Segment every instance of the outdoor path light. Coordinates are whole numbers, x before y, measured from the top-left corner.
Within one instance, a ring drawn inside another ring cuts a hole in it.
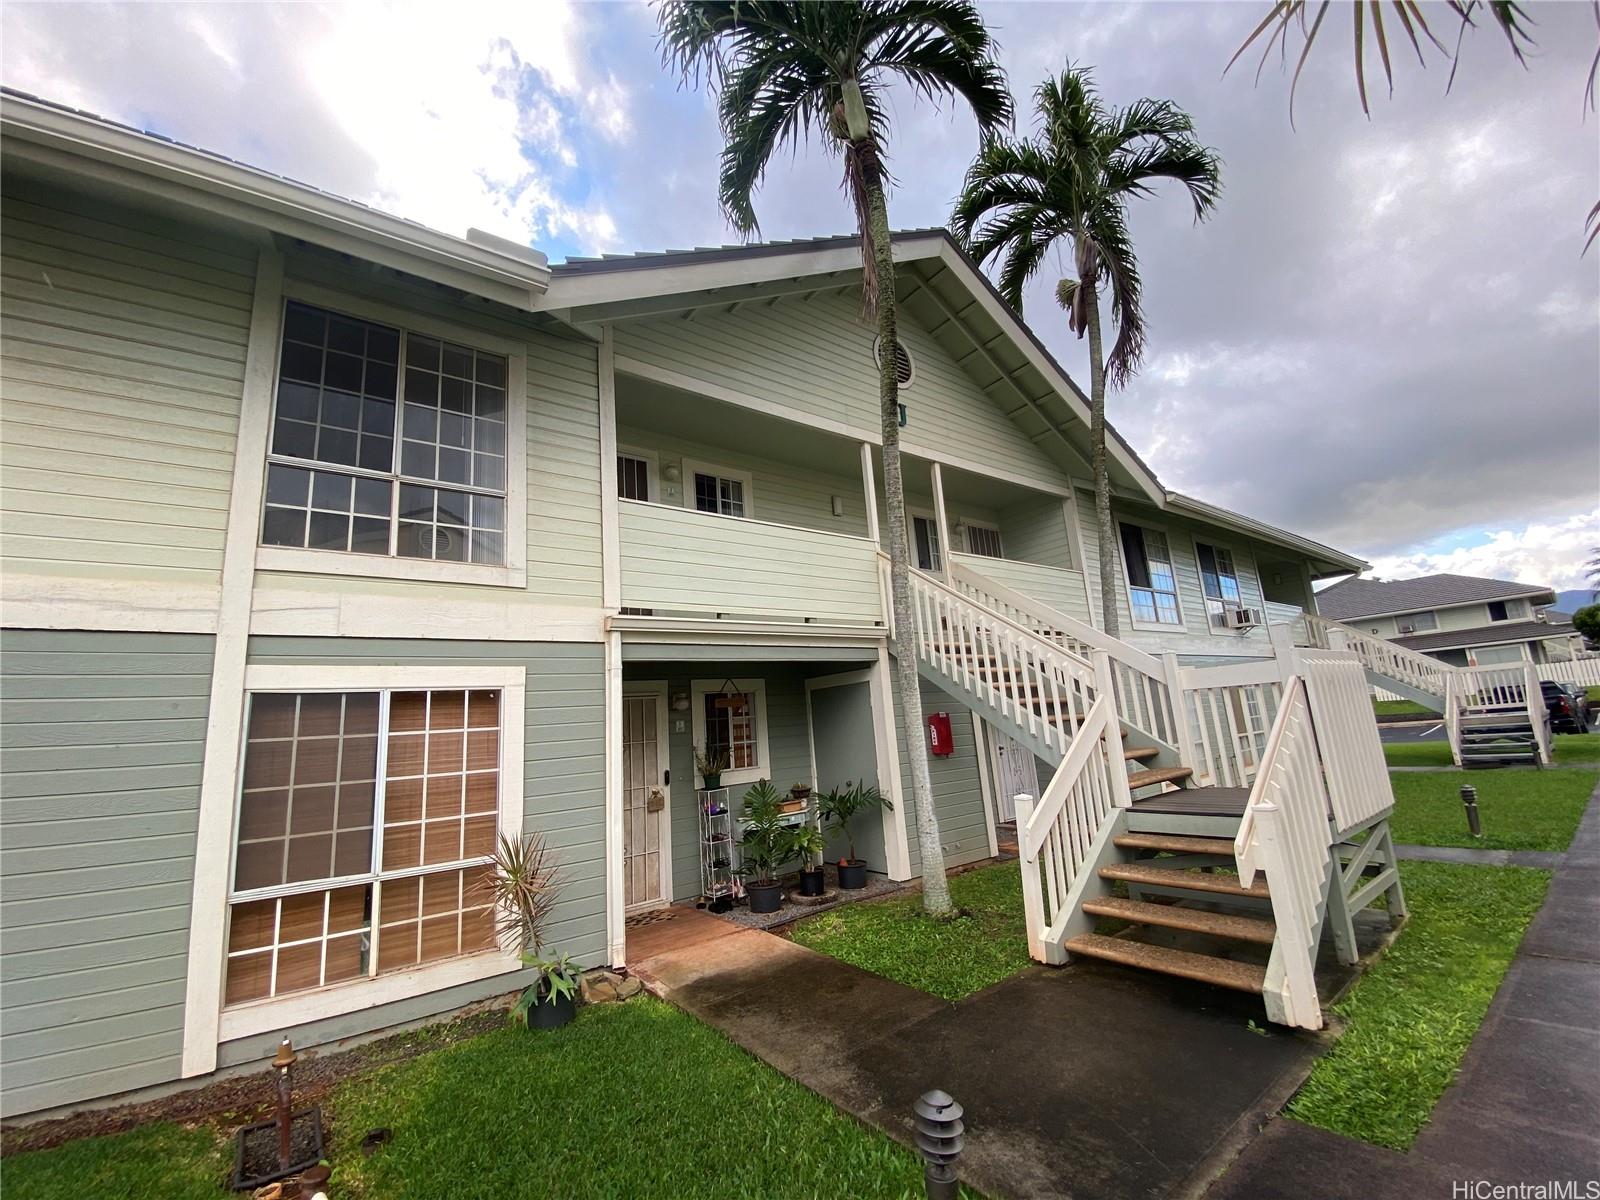
[[[1459,790],[1466,814],[1470,835],[1477,839],[1482,836],[1480,817],[1477,801],[1477,792],[1474,785],[1463,785]]]
[[[914,1104],[916,1140],[917,1148],[924,1160],[926,1194],[929,1200],[956,1200],[959,1186],[954,1166],[964,1147],[963,1109],[951,1096],[939,1089],[933,1089],[923,1094]]]

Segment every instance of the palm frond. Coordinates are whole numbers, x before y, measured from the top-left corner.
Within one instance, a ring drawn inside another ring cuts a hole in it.
[[[1587,215],[1584,225],[1587,236],[1581,256],[1586,255],[1589,249],[1600,236],[1600,202],[1597,202]]]

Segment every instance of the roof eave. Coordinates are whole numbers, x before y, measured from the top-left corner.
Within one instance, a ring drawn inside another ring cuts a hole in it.
[[[323,245],[526,310],[536,309],[550,285],[550,268],[536,251],[512,252],[444,234],[221,157],[9,92],[0,98],[5,155],[99,179],[173,204],[197,208],[282,235]]]
[[[1370,568],[1371,564],[1362,559],[1293,533],[1180,493],[1168,493],[1168,508],[1201,517],[1210,522],[1234,529],[1260,541],[1278,545],[1305,555],[1318,564],[1325,564],[1332,569],[1313,576],[1318,579],[1328,575],[1353,573]]]
[[[1528,599],[1538,596],[1551,596],[1549,603],[1554,603],[1555,592],[1549,588],[1537,587],[1525,591],[1482,596],[1478,598],[1393,609],[1359,613],[1348,613],[1338,620],[1364,620],[1403,616],[1420,612],[1443,610],[1487,603],[1497,600]]]

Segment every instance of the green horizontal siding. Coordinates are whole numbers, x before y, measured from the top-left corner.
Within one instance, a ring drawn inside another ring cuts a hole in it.
[[[0,1079],[6,1116],[89,1099],[176,1079],[180,1067],[189,918],[202,760],[212,660],[212,638],[199,635],[8,631],[0,639],[0,930]]]
[[[954,749],[950,756],[928,757],[936,815],[946,869],[990,857],[978,758],[970,710],[927,680],[920,680],[922,713],[913,717],[914,724],[924,728],[926,714],[943,711],[950,715]],[[912,875],[921,875],[920,854],[908,756],[901,747],[901,788],[907,808],[906,819]],[[897,686],[895,690],[897,725],[903,739],[906,726]]]

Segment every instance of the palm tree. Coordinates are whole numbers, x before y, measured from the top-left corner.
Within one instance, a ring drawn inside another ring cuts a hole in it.
[[[899,448],[896,285],[887,208],[884,150],[888,132],[887,88],[897,80],[925,100],[962,99],[970,106],[985,136],[1011,122],[1011,102],[992,42],[974,4],[961,0],[864,0],[854,3],[814,3],[771,0],[666,0],[658,14],[665,63],[693,82],[704,72],[717,99],[724,140],[718,195],[726,216],[743,236],[759,232],[752,198],[774,153],[816,135],[827,151],[840,154],[862,244],[864,316],[875,320],[878,337],[884,486],[889,530],[897,685],[903,710],[921,857],[924,910],[940,916],[952,913],[920,720],[921,704],[914,646],[904,492]]]
[[[997,287],[1020,312],[1024,285],[1041,269],[1051,248],[1064,239],[1073,247],[1076,277],[1061,280],[1056,293],[1072,331],[1089,339],[1092,459],[1098,536],[1100,584],[1104,630],[1116,637],[1116,541],[1111,517],[1104,400],[1106,384],[1123,387],[1141,363],[1147,332],[1141,306],[1142,285],[1128,223],[1127,200],[1151,195],[1156,180],[1177,180],[1187,188],[1197,221],[1209,214],[1220,192],[1218,155],[1195,140],[1191,117],[1169,102],[1143,99],[1117,112],[1106,109],[1093,88],[1089,69],[1069,67],[1057,78],[1045,81],[1034,93],[1041,136],[1013,141],[989,138],[970,168],[952,218],[952,228],[978,263],[1004,258]],[[1118,332],[1108,357],[1103,353],[1100,289],[1107,289]]]

